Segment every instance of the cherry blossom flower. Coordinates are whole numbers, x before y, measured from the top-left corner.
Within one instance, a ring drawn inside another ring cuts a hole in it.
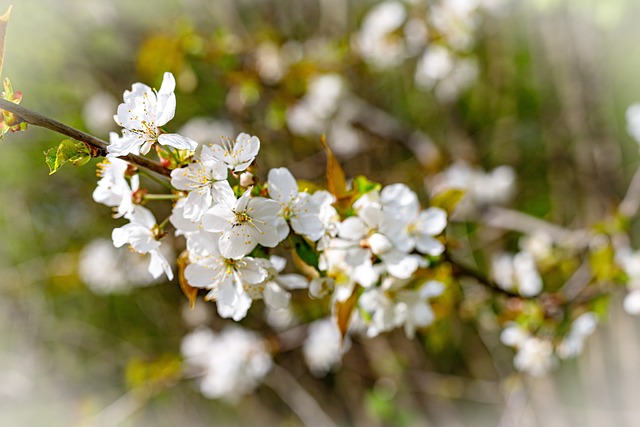
[[[185,360],[188,370],[200,376],[199,383],[201,391],[204,395],[210,398],[222,398],[235,402],[242,396],[248,394],[254,390],[272,367],[272,360],[265,341],[253,332],[237,327],[232,326],[225,328],[221,333],[215,333],[209,329],[198,329],[183,338],[181,345],[181,352]]]
[[[237,201],[231,189],[228,187],[221,189],[219,202],[205,213],[202,220],[203,228],[208,231],[222,233],[219,239],[219,245],[222,255],[228,258],[240,258],[248,254],[259,244],[266,247],[275,247],[282,239],[278,236],[277,227],[279,219],[277,215],[281,208],[277,202],[261,197],[250,197],[251,189],[247,190]]]
[[[299,192],[297,182],[289,170],[285,168],[278,168],[269,170],[268,179],[268,188],[269,196],[281,205],[282,209],[279,214],[284,220],[280,229],[280,236],[283,240],[289,233],[289,227],[286,221],[288,221],[295,232],[308,237],[311,241],[317,241],[324,235],[325,231],[319,216],[320,212],[320,206],[315,202],[310,194],[305,192]]]
[[[284,269],[286,265],[286,260],[278,256],[272,255],[269,260],[261,258],[256,260],[263,268],[267,274],[266,279],[260,284],[256,286],[245,287],[252,299],[257,299],[264,298],[265,304],[270,308],[274,310],[280,310],[288,307],[291,297],[289,290],[307,288],[308,282],[304,276],[297,274],[280,274]],[[248,288],[255,290],[252,293]]]
[[[112,235],[113,242],[115,247],[120,247],[128,243],[134,251],[143,254],[150,254],[151,258],[148,270],[153,277],[157,278],[164,272],[171,281],[173,278],[173,273],[168,262],[159,250],[161,243],[157,238],[157,227],[156,220],[151,211],[141,206],[136,206],[134,210],[124,217],[131,222],[124,226],[113,230]]]
[[[202,150],[197,160],[185,167],[176,169],[171,172],[171,182],[174,187],[180,190],[189,191],[184,206],[184,217],[196,221],[200,220],[205,211],[211,207],[223,188],[229,187],[229,183],[226,181],[227,175],[227,169],[225,165],[214,156],[213,151],[209,146],[202,146]]]
[[[115,212],[114,217],[118,218],[132,212],[135,206],[132,197],[133,193],[139,189],[139,176],[135,175],[131,177],[131,185],[126,178],[126,172],[129,166],[126,161],[116,158],[109,158],[98,164],[98,173],[101,177],[96,188],[93,193],[93,197],[94,201],[114,208]]]
[[[185,269],[185,277],[191,286],[202,288],[210,290],[204,299],[215,300],[219,315],[224,318],[232,318],[237,321],[245,317],[252,303],[252,299],[247,292],[254,285],[262,283],[268,277],[268,273],[253,257],[247,257],[240,259],[233,259],[227,258],[220,253],[217,236],[209,233],[199,233],[196,239],[192,237],[187,241],[191,262]]]
[[[256,136],[252,136],[245,133],[240,133],[234,142],[227,138],[222,138],[222,145],[212,145],[214,156],[221,161],[231,170],[235,172],[240,172],[246,170],[254,160],[258,153],[260,148],[260,141]]]
[[[114,119],[118,125],[124,128],[122,137],[112,141],[108,148],[109,157],[123,156],[131,153],[138,154],[147,154],[155,142],[180,149],[195,150],[198,144],[194,141],[178,134],[166,134],[159,128],[171,120],[174,116],[176,107],[175,88],[175,79],[171,73],[165,72],[160,90],[156,92],[146,85],[141,83],[135,83],[130,91],[125,91],[123,96],[124,102],[119,105]]]

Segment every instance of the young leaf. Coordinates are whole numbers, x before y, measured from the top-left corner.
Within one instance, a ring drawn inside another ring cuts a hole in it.
[[[444,210],[450,215],[465,194],[465,190],[455,188],[451,188],[440,193],[434,196],[430,201],[430,205],[434,207],[438,207]]]
[[[290,238],[294,246],[295,252],[299,258],[303,261],[308,265],[315,268],[317,270],[319,270],[319,256],[311,246],[305,239],[298,235],[292,234]]]
[[[91,152],[84,143],[67,139],[61,142],[58,147],[48,150],[45,154],[45,160],[50,170],[50,175],[54,173],[63,165],[68,162],[70,162],[77,166],[81,166],[87,163],[91,158]]]

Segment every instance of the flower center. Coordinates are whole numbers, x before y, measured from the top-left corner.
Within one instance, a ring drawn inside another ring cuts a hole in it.
[[[251,218],[246,212],[247,211],[244,211],[240,212],[235,212],[235,219],[237,224],[240,224],[248,222],[252,219]]]

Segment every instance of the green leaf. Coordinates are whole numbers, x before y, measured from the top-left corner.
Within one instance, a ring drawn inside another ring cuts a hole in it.
[[[50,175],[54,173],[67,162],[70,162],[74,165],[81,166],[87,163],[91,158],[91,154],[89,149],[84,143],[68,139],[61,142],[58,147],[48,150],[45,154],[45,160],[50,170]]]
[[[370,181],[366,177],[362,176],[357,176],[352,183],[353,187],[354,197],[356,198],[366,193],[377,190],[381,190],[381,184]]]
[[[319,270],[319,256],[316,252],[311,246],[305,239],[298,235],[292,234],[290,238],[294,246],[296,254],[308,265],[315,268],[317,270]]]

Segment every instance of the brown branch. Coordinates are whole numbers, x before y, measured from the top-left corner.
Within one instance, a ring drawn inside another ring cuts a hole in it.
[[[108,143],[105,141],[36,112],[19,105],[0,98],[0,109],[11,112],[23,121],[32,125],[42,127],[72,138],[75,140],[83,142],[94,148],[98,156],[106,157]],[[171,171],[158,163],[141,156],[133,154],[120,157],[130,163],[144,168],[164,176],[170,177]]]
[[[510,297],[526,299],[531,299],[530,297],[526,297],[517,293],[504,289],[497,285],[497,284],[481,273],[460,263],[452,258],[450,253],[445,252],[445,260],[451,265],[453,274],[454,276],[458,275],[475,279],[478,283],[493,292]]]

